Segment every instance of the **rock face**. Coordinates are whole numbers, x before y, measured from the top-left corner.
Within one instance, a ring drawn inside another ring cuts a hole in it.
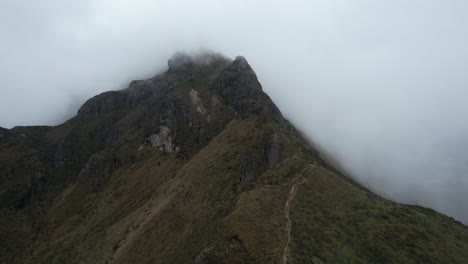
[[[87,118],[95,117],[100,114],[116,110],[122,107],[125,107],[127,103],[128,95],[120,92],[110,91],[94,97],[87,101],[78,111],[78,117]]]
[[[171,131],[168,127],[164,126],[160,126],[158,134],[154,134],[149,137],[149,140],[152,146],[160,149],[161,151],[170,153],[179,151],[179,148],[175,146],[173,140],[173,136],[171,135]]]
[[[259,165],[259,159],[255,152],[251,149],[248,149],[241,160],[239,170],[239,174],[238,178],[239,182],[246,182],[255,180],[257,177],[258,172],[257,172]]]
[[[465,263],[468,258],[468,228],[452,219],[425,208],[397,204],[374,195],[347,178],[323,159],[319,154],[283,116],[262,88],[255,73],[245,58],[241,57],[232,60],[216,53],[193,55],[178,53],[169,60],[167,71],[146,80],[132,81],[127,89],[100,94],[85,102],[75,117],[56,127],[17,127],[10,130],[0,128],[0,263],[279,263],[286,258],[290,263]]]
[[[267,158],[267,163],[269,168],[272,168],[280,161],[281,157],[281,144],[280,137],[278,133],[273,133],[273,134],[269,140],[264,146],[266,158]]]
[[[199,97],[198,93],[199,92],[194,89],[191,89],[190,91],[190,95],[192,102],[193,105],[200,114],[205,115],[206,113],[206,109],[204,108],[202,99]]]
[[[264,93],[255,73],[250,66],[244,57],[238,55],[232,64],[225,68],[216,81],[214,82],[213,89],[216,94],[220,95],[228,105],[230,105],[241,118],[246,118],[253,115],[258,115],[266,119],[271,119],[281,123],[285,122],[284,121],[281,114],[277,108],[272,102],[270,98]]]

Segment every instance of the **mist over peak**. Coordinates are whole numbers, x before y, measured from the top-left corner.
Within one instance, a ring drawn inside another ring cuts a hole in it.
[[[193,66],[202,65],[208,65],[216,61],[224,61],[228,62],[232,60],[220,53],[214,51],[206,50],[195,51],[189,52],[179,51],[175,53],[169,58],[168,63],[169,71],[176,71],[182,69],[188,69]]]

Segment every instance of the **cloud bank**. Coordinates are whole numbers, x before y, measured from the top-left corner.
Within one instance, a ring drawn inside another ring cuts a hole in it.
[[[468,37],[466,33],[468,2],[463,0],[416,0],[374,1],[370,0],[250,1],[200,1],[88,0],[69,2],[57,0],[6,0],[0,2],[0,126],[57,124],[74,115],[79,106],[89,97],[104,91],[124,88],[131,80],[146,78],[166,69],[166,61],[174,52],[210,49],[232,56],[244,55],[256,71],[265,91],[273,98],[286,117],[339,162],[345,170],[359,182],[381,195],[396,201],[428,206],[468,223],[468,186],[468,103]]]

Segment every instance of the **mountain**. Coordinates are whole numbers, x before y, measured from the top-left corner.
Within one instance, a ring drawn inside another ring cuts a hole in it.
[[[102,93],[84,103],[75,117],[58,126],[18,127],[0,130],[0,263],[329,263],[466,263],[468,259],[468,228],[454,219],[426,208],[395,203],[379,197],[354,182],[333,166],[284,117],[262,88],[253,70],[243,56],[234,60],[212,53],[194,56],[178,53],[168,61],[168,71],[146,80],[132,81],[127,89]]]

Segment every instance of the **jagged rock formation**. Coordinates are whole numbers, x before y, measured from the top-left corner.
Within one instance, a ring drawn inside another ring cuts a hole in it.
[[[77,116],[56,127],[17,127],[10,130],[0,128],[0,263],[282,263],[285,258],[288,263],[462,263],[468,259],[468,228],[456,221],[429,209],[393,203],[368,192],[328,164],[282,115],[270,98],[263,91],[254,71],[243,56],[232,60],[218,54],[188,55],[179,52],[168,61],[168,71],[146,80],[132,81],[127,89],[103,93],[88,100],[79,110]]]

